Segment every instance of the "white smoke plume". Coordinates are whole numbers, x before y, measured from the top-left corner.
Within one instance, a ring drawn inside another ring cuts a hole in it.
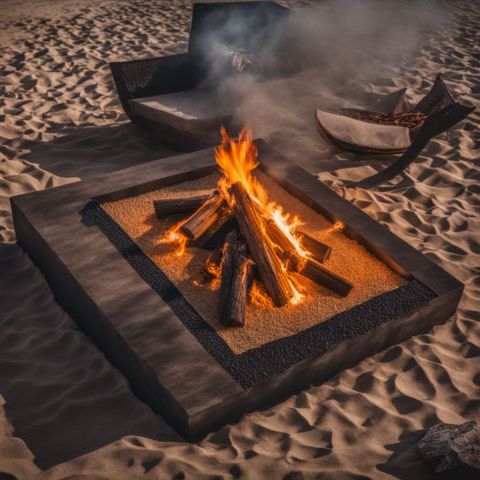
[[[368,86],[379,84],[391,89],[408,85],[396,85],[388,80],[391,68],[407,68],[435,31],[448,27],[446,7],[437,2],[426,0],[397,1],[393,0],[328,0],[312,6],[291,11],[284,21],[273,22],[267,36],[261,26],[255,32],[255,19],[250,15],[230,15],[221,19],[221,27],[212,27],[210,39],[205,45],[213,77],[222,77],[218,90],[218,97],[227,103],[235,102],[237,123],[253,128],[254,134],[301,156],[315,139],[317,151],[321,144],[314,118],[315,108],[335,108],[367,103],[373,99]],[[273,68],[283,70],[279,79],[265,81],[264,74]],[[229,54],[231,64],[240,68],[232,67],[230,75],[222,78]],[[234,57],[234,52],[247,54],[244,58]],[[295,73],[289,72],[293,66],[298,68]]]

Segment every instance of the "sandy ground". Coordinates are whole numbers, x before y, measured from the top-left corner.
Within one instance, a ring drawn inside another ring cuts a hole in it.
[[[344,190],[340,179],[361,177],[386,163],[363,164],[357,157],[330,147],[312,133],[313,125],[294,122],[287,146],[284,137],[270,132],[269,139],[284,147],[292,157],[390,229],[467,284],[457,316],[444,325],[394,347],[266,411],[251,414],[194,445],[184,442],[132,394],[125,380],[56,303],[42,275],[15,243],[8,198],[17,194],[48,188],[168,155],[171,151],[154,143],[126,122],[113,88],[107,61],[179,52],[185,50],[191,5],[189,1],[158,2],[29,0],[22,2],[3,0],[0,35],[0,237],[0,387],[0,479],[223,478],[319,478],[334,479],[371,478],[431,478],[431,472],[416,452],[415,443],[425,429],[440,421],[457,423],[480,418],[479,235],[479,176],[480,115],[478,111],[458,127],[435,140],[403,177],[374,191]],[[426,91],[438,71],[443,71],[450,86],[467,101],[479,106],[480,94],[479,2],[457,1],[446,4],[450,24],[422,43],[407,65],[382,71],[382,79],[364,85],[368,93],[386,93],[405,86]]]

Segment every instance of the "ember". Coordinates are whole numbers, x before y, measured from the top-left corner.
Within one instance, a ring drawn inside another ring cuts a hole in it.
[[[177,254],[183,254],[187,245],[201,247],[214,238],[223,230],[228,233],[207,260],[204,265],[204,279],[220,287],[220,319],[225,325],[240,326],[244,324],[246,304],[249,298],[250,303],[258,307],[282,306],[300,303],[305,293],[299,284],[298,275],[305,277],[343,296],[347,296],[353,286],[347,279],[325,268],[322,264],[330,255],[331,248],[299,230],[302,223],[300,219],[285,212],[280,205],[270,200],[267,191],[252,173],[258,165],[256,148],[249,130],[243,130],[235,141],[221,128],[222,142],[216,150],[216,161],[222,174],[216,189],[210,195],[172,200],[156,200],[154,206],[157,216],[161,217],[182,212],[190,215],[169,229],[161,241],[178,243]]]

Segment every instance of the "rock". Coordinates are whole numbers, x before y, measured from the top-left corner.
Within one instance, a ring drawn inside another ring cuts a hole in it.
[[[442,478],[446,478],[467,480],[471,479],[476,480],[480,479],[480,428],[474,420],[460,425],[447,424],[443,423],[430,428],[418,443],[418,447],[423,457],[434,467],[435,471]]]

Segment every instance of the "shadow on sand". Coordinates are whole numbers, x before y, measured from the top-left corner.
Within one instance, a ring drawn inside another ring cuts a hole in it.
[[[35,464],[44,469],[85,454],[129,435],[139,435],[158,440],[173,441],[182,439],[157,415],[132,393],[123,375],[112,366],[101,352],[57,303],[45,279],[26,254],[16,245],[0,243],[0,391],[5,401],[4,410],[14,430],[13,435],[22,439],[35,457]],[[30,150],[24,159],[59,177],[87,179],[149,161],[178,154],[155,141],[129,123],[115,126],[69,128],[58,132],[61,136],[49,142],[29,142],[22,146]]]
[[[138,435],[165,441],[183,441],[158,415],[134,395],[123,375],[110,364],[103,354],[56,302],[50,289],[43,276],[19,247],[12,244],[0,244],[0,330],[0,391],[5,403],[3,407],[7,417],[13,428],[13,435],[22,439],[33,454],[37,465],[44,469],[85,454],[127,436]]]
[[[60,177],[85,179],[122,169],[145,162],[178,154],[179,152],[168,148],[155,140],[152,136],[141,130],[130,122],[118,125],[70,127],[53,132],[59,136],[50,142],[29,142],[25,147],[31,151],[22,158],[37,165],[43,169],[55,175]]]
[[[409,432],[400,435],[398,443],[385,445],[385,448],[393,453],[385,463],[377,465],[378,470],[401,480],[427,480],[435,478],[429,465],[422,457],[417,447],[417,443],[424,434],[424,430]]]

